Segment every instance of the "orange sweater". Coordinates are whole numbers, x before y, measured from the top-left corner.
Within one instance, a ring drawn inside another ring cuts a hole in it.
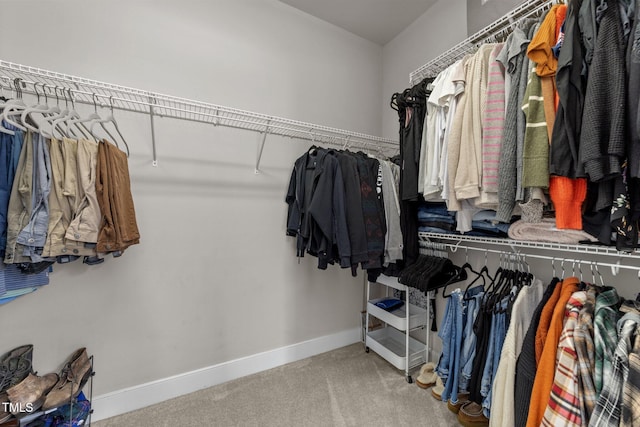
[[[555,76],[557,69],[558,61],[553,52],[552,48],[557,42],[559,32],[566,15],[567,5],[554,5],[545,17],[540,27],[532,39],[527,50],[527,54],[530,60],[536,64],[536,73],[541,78],[541,82],[544,101],[545,117],[547,124],[547,129],[550,143],[558,103],[557,90],[555,86]]]
[[[545,411],[548,404],[555,373],[555,369],[557,349],[562,331],[565,312],[565,307],[572,294],[578,290],[579,279],[575,277],[566,278],[562,283],[560,296],[554,309],[543,351],[538,366],[531,397],[528,417],[526,427],[536,427],[540,426]]]
[[[539,365],[540,358],[542,354],[553,312],[560,295],[562,286],[562,281],[556,285],[556,286],[551,296],[548,301],[544,306],[542,311],[535,338],[535,349],[536,365]]]

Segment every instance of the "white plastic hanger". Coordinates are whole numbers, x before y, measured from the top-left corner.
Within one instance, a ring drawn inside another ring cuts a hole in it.
[[[119,148],[118,142],[108,130],[105,125],[107,123],[112,123],[115,129],[121,140],[125,144],[127,157],[129,157],[130,153],[128,145],[119,128],[116,120],[114,115],[113,98],[114,97],[110,96],[109,101],[110,110],[111,114],[103,119],[94,121],[89,129],[91,133],[93,133],[93,129],[96,124],[100,124],[104,131],[112,138],[112,142]]]
[[[17,78],[14,81],[14,85],[16,93],[16,98],[9,100],[3,104],[4,109],[0,120],[15,127],[21,130],[25,131],[27,130],[25,127],[13,120],[11,120],[11,117],[21,115],[22,111],[27,107],[22,98],[22,92],[19,85],[21,79]],[[16,133],[8,129],[5,129],[9,135],[13,135]]]

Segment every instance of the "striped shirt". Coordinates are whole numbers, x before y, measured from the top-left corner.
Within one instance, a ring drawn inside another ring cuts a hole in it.
[[[632,341],[636,335],[640,324],[640,312],[626,313],[618,322],[619,340],[615,350],[612,366],[611,376],[607,376],[607,380],[598,399],[594,412],[589,423],[589,427],[614,426],[616,427],[620,425],[623,394],[623,388],[628,379],[629,373],[629,354],[632,348]]]
[[[491,52],[489,58],[487,92],[485,100],[486,104],[483,108],[484,114],[482,118],[482,191],[498,193],[498,168],[500,157],[500,149],[503,137],[505,113],[505,73],[504,66],[496,60],[503,48],[505,44],[497,44]]]
[[[572,294],[567,303],[565,309],[564,326],[559,340],[556,358],[556,369],[548,404],[543,417],[541,425],[547,427],[578,426],[582,424],[578,382],[578,362],[574,342],[574,331],[577,326],[579,314],[587,298],[587,292],[579,291]]]

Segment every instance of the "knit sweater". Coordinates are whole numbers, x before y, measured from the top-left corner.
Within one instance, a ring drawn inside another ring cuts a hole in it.
[[[529,412],[527,423],[527,427],[540,427],[545,410],[548,404],[553,383],[556,364],[556,356],[558,345],[562,331],[565,312],[565,306],[574,292],[578,290],[579,279],[576,277],[571,277],[562,281],[561,291],[560,296],[554,309],[544,347],[538,366],[531,397]]]
[[[622,160],[625,154],[625,106],[626,102],[625,65],[625,48],[618,0],[608,0],[608,7],[604,10],[598,32],[592,64],[589,70],[582,125],[582,134],[579,157],[591,181],[598,182],[610,179],[620,174]],[[599,205],[607,204],[601,198]]]
[[[515,417],[513,426],[518,427],[525,427],[527,420],[527,416],[529,409],[530,399],[536,373],[535,342],[536,331],[537,331],[542,311],[555,291],[555,289],[560,287],[558,278],[554,278],[547,288],[546,288],[542,297],[531,317],[531,322],[522,343],[522,347],[516,363],[514,401],[514,413]]]
[[[516,143],[517,150],[516,165],[517,169],[516,192],[516,201],[526,201],[528,198],[526,190],[523,185],[524,141],[526,126],[526,118],[524,113],[521,109],[524,100],[530,72],[530,68],[535,65],[525,54],[520,72],[521,72],[519,81],[518,90],[516,125],[517,136]],[[527,38],[530,40],[536,33],[540,25],[539,23],[535,23],[529,28]]]
[[[498,166],[500,158],[500,149],[503,137],[505,113],[504,109],[505,101],[505,70],[503,65],[496,59],[504,47],[504,44],[499,44],[494,47],[489,56],[488,77],[488,88],[484,112],[482,134],[482,191],[498,193]]]
[[[500,154],[498,191],[499,203],[497,211],[497,219],[502,222],[510,222],[516,199],[517,162],[516,158],[517,148],[517,118],[519,109],[518,96],[521,71],[524,60],[524,53],[528,40],[522,29],[516,28],[510,36],[507,45],[504,49],[508,49],[509,64],[506,71],[511,75],[511,90],[508,97],[509,99]]]
[[[545,110],[540,77],[536,73],[537,67],[533,67],[529,76],[529,80],[522,109],[526,117],[526,127],[524,140],[523,173],[523,187],[548,187],[549,181],[548,163],[549,143],[547,131],[547,124],[545,120]]]

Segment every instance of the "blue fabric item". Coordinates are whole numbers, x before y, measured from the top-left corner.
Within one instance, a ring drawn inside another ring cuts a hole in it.
[[[487,360],[484,371],[482,381],[481,395],[483,396],[482,406],[484,415],[489,419],[492,394],[492,388],[493,380],[496,374],[504,341],[506,334],[506,320],[507,316],[506,312],[493,313],[492,322],[492,326],[490,340],[490,346],[487,355]],[[504,311],[508,305],[509,296],[506,296],[500,303],[499,307]]]
[[[3,295],[0,299],[0,306],[13,301],[19,297],[25,295],[29,294],[39,289],[41,287],[32,287],[14,291],[9,291]]]
[[[460,377],[460,357],[462,340],[463,326],[463,318],[462,295],[460,290],[457,289],[451,293],[449,298],[453,308],[452,328],[452,332],[449,336],[451,357],[449,365],[450,365],[449,373],[442,396],[443,402],[451,399],[452,403],[457,403],[458,397],[458,388]]]
[[[473,326],[481,306],[481,301],[484,294],[484,286],[477,286],[468,290],[466,296],[470,300],[463,302],[463,323],[464,321],[462,344],[460,360],[461,372],[459,384],[459,391],[468,392],[469,383],[473,367],[473,363],[475,358],[477,337],[473,330]]]
[[[404,302],[400,299],[396,298],[385,298],[383,299],[375,302],[374,305],[385,310],[390,311],[391,311],[400,307],[403,306]]]
[[[445,203],[423,203],[418,206],[418,220],[421,222],[432,220],[436,221],[440,221],[452,223],[455,223],[455,214],[448,211]]]
[[[438,335],[442,342],[442,351],[435,371],[445,384],[448,379],[451,360],[451,342],[450,337],[453,332],[455,313],[456,308],[451,298],[448,298],[444,316],[443,317]]]
[[[15,291],[28,288],[44,286],[49,283],[48,271],[36,274],[25,274],[21,272],[17,266],[12,264],[6,265],[0,262],[0,298],[10,291]]]
[[[419,225],[418,230],[420,232],[429,232],[445,234],[458,234],[456,232],[435,227]]]
[[[7,242],[7,220],[8,206],[16,171],[17,166],[24,139],[24,135],[22,131],[4,122],[3,127],[14,131],[16,135],[11,135],[0,133],[0,258],[4,258],[6,244]]]

